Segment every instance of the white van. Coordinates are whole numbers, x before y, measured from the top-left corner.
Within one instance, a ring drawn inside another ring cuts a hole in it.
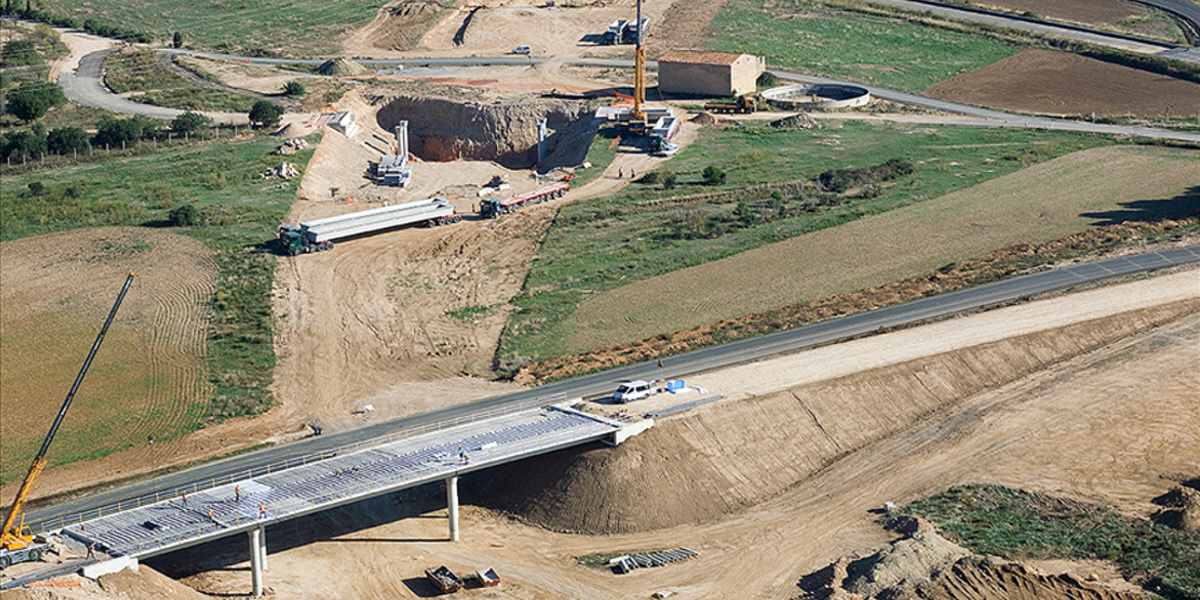
[[[646,398],[656,393],[656,388],[652,383],[642,380],[623,382],[614,393],[612,398],[615,403],[626,403]]]

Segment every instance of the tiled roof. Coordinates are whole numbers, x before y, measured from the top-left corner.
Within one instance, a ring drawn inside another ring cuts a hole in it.
[[[658,58],[658,62],[684,63],[718,65],[730,65],[746,54],[681,50],[672,50],[667,52]]]

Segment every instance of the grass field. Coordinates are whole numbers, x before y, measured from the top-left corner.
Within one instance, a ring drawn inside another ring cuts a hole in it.
[[[380,3],[351,0],[333,4],[311,0],[296,0],[283,4],[266,0],[221,0],[199,3],[182,0],[130,0],[126,1],[96,0],[87,3],[47,0],[43,9],[53,14],[72,17],[79,21],[93,19],[128,30],[150,34],[158,43],[169,44],[175,31],[182,33],[185,44],[229,52],[289,56],[330,56],[338,51],[337,39],[343,32],[366,23],[373,18]]]
[[[1114,561],[1127,579],[1143,582],[1143,586],[1167,598],[1190,600],[1200,598],[1200,535],[1173,529],[1141,519],[1124,516],[1111,509],[993,485],[978,484],[953,488],[941,494],[913,503],[904,509],[904,513],[924,516],[957,541],[977,553],[995,555],[1012,560],[1031,559],[1096,559]]]
[[[161,63],[157,52],[152,50],[138,50],[113,54],[105,62],[105,82],[115,93],[137,92],[136,101],[159,106],[206,111],[248,112],[256,100],[253,96],[197,86]]]
[[[775,3],[762,0],[729,0],[709,26],[716,34],[708,43],[713,50],[764,55],[770,68],[795,68],[804,72],[841,78],[913,92],[917,92],[946,79],[987,66],[1015,54],[1018,49],[991,38],[912,23],[904,20],[845,10],[814,0],[783,0]]]
[[[68,462],[146,442],[148,435],[163,439],[183,434],[211,421],[264,411],[270,404],[269,386],[274,364],[270,296],[275,260],[272,254],[274,231],[286,214],[295,195],[294,186],[257,178],[259,173],[282,159],[269,154],[279,142],[266,138],[199,144],[160,152],[8,176],[0,194],[0,239],[9,253],[14,241],[50,233],[114,225],[145,226],[147,231],[185,234],[205,253],[214,273],[211,293],[204,300],[209,313],[196,347],[208,346],[200,370],[205,396],[181,409],[178,398],[163,390],[176,390],[180,371],[163,365],[174,359],[169,353],[150,357],[133,350],[149,342],[145,339],[122,342],[116,330],[102,351],[112,360],[130,361],[92,370],[88,383],[105,386],[104,402],[110,405],[92,415],[86,407],[71,419],[56,442],[55,463]],[[12,403],[51,405],[51,418],[77,369],[101,321],[70,314],[72,292],[62,290],[41,316],[31,316],[26,323],[5,323],[2,346],[6,359],[3,374],[5,426],[12,422]],[[50,422],[32,416],[18,428],[3,435],[4,456],[28,456]],[[162,242],[130,242],[84,248],[101,263],[133,261]],[[167,228],[167,212],[186,203],[197,208],[202,224],[184,228]],[[12,356],[54,357],[51,368],[10,369]],[[57,259],[66,264],[80,260],[67,246],[47,250],[46,264],[54,264],[56,252],[68,253]],[[0,471],[0,480],[20,475],[24,461],[5,461]],[[112,304],[120,280],[101,291],[103,312]],[[51,338],[26,334],[30,331],[51,331],[79,321],[79,332],[72,332],[70,325]],[[8,393],[17,389],[42,392],[37,403]],[[65,372],[69,381],[46,381],[36,373]],[[311,156],[311,150],[287,158],[302,169]],[[137,410],[112,411],[112,402],[132,403]],[[166,414],[146,402],[160,396]],[[41,183],[41,194],[35,194],[29,184]],[[43,329],[40,319],[51,321]]]
[[[1196,214],[1200,191],[1192,174],[1200,163],[1198,151],[1128,146],[1111,146],[1078,152],[939,197],[704,264],[632,283],[586,298],[571,315],[556,326],[549,337],[564,339],[567,352],[577,352],[624,341],[632,341],[884,284],[927,273],[951,263],[977,257],[1015,244],[1049,242],[1098,225]]]
[[[719,312],[707,306],[688,319],[664,307],[680,302],[654,303],[654,298],[672,288],[643,287],[624,309],[600,310],[585,319],[576,311],[612,290],[879,213],[930,200],[1077,150],[1112,142],[1099,138],[1066,133],[915,127],[907,125],[848,122],[839,128],[803,131],[778,131],[761,124],[726,130],[705,130],[695,143],[665,167],[678,173],[679,185],[670,191],[656,186],[633,186],[610,198],[565,206],[545,241],[515,304],[519,307],[501,342],[501,356],[538,360],[679,329],[686,322],[707,319]],[[807,188],[799,192],[786,185],[777,200],[767,187],[746,195],[738,191],[760,184],[809,180],[829,169],[848,166],[869,167],[893,158],[911,160],[916,171],[862,197],[824,195]],[[711,162],[728,172],[723,186],[700,186],[700,171]],[[728,191],[733,196],[687,201],[699,192]],[[746,272],[768,283],[775,280]],[[740,308],[735,302],[723,315]]]

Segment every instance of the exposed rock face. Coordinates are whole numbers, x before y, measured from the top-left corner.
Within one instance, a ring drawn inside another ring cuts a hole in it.
[[[461,159],[490,160],[509,168],[529,168],[537,162],[537,131],[540,118],[547,118],[547,160],[538,167],[557,166],[574,166],[583,161],[591,140],[590,110],[586,105],[555,100],[530,99],[486,103],[427,97],[399,96],[386,102],[376,115],[379,125],[390,132],[400,120],[408,120],[410,153],[425,161],[444,161]]]

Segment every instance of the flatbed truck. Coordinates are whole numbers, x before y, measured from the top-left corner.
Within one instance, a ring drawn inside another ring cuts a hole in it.
[[[304,222],[299,225],[283,225],[278,232],[283,253],[293,256],[303,253],[312,253],[331,249],[336,241],[348,238],[376,233],[409,225],[423,225],[428,227],[459,222],[462,218],[447,199],[436,197]]]

